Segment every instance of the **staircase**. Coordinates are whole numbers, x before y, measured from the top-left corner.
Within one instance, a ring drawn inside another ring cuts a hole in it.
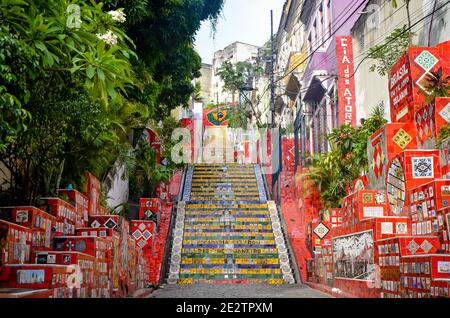
[[[241,283],[246,284],[259,283],[274,284],[295,283],[276,205],[267,199],[261,171],[259,165],[226,164],[199,164],[188,168],[182,200],[178,204],[173,239],[168,280],[168,284],[188,284],[199,283],[226,284]]]

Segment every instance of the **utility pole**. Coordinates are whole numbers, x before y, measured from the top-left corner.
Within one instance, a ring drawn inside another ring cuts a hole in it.
[[[275,187],[276,179],[279,180],[279,173],[281,161],[281,155],[280,140],[274,141],[274,134],[272,134],[273,129],[276,129],[275,116],[275,90],[274,67],[275,61],[274,38],[273,11],[273,10],[270,11],[271,23],[271,36],[270,40],[271,46],[270,71],[270,88],[271,92],[270,101],[271,119],[271,123],[270,128],[272,128],[271,135],[271,150],[272,148],[271,161],[272,173],[271,192],[274,197],[275,194]],[[273,171],[274,164],[278,167],[277,172]],[[280,134],[275,134],[279,138],[280,138]]]
[[[270,11],[271,21],[271,48],[270,69],[270,83],[271,97],[270,101],[271,119],[271,127],[275,129],[275,93],[274,72],[274,46],[273,15],[273,10]]]

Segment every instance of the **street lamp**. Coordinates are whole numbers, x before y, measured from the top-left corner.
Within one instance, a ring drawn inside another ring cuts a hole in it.
[[[255,109],[252,101],[248,98],[244,92],[251,92],[256,90],[253,85],[254,83],[254,77],[250,76],[249,76],[245,82],[239,89],[241,97],[242,95],[245,99],[247,104],[249,104],[251,108],[251,111],[254,115],[256,119],[258,127],[261,127],[261,125],[258,114]]]

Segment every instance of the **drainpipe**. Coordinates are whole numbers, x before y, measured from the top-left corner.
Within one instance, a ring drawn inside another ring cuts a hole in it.
[[[336,110],[336,112],[335,127],[338,128],[339,126],[339,102],[337,99],[337,84],[338,78],[336,75],[334,82],[334,89],[333,100],[333,104]]]

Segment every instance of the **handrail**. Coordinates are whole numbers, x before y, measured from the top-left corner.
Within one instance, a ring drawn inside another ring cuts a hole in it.
[[[183,169],[182,180],[181,178],[180,188],[177,197],[177,202],[181,200],[182,200],[185,187],[186,172],[187,172],[188,165],[186,165]]]
[[[177,209],[175,204],[173,204],[172,207],[171,217],[169,225],[169,230],[168,234],[166,238],[166,243],[165,245],[161,268],[161,273],[159,281],[159,285],[163,284],[166,280],[170,266],[169,262],[171,255],[173,236],[173,230],[176,214]]]
[[[167,279],[168,273],[170,269],[170,262],[172,247],[173,240],[174,226],[176,218],[177,211],[176,204],[173,204],[172,209],[171,218],[169,226],[169,231],[167,236],[166,241],[163,260],[162,259],[161,273],[160,277],[159,284],[163,284]],[[185,182],[185,178],[187,170],[186,166],[183,170],[182,178],[182,182],[180,184],[180,190],[177,197],[176,203],[177,203],[182,199],[184,190]]]

